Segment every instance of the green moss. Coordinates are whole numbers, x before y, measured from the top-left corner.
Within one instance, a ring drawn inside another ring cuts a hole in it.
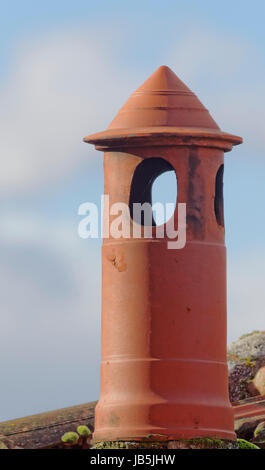
[[[224,447],[226,444],[225,440],[206,438],[208,437],[204,438],[198,438],[194,439],[186,440],[186,442],[210,449],[211,448],[224,448]]]
[[[9,448],[1,441],[0,442],[0,450],[7,449]]]
[[[157,442],[151,441],[102,441],[95,443],[92,448],[93,449],[158,449],[167,448],[168,441],[155,441]]]
[[[251,443],[243,439],[237,439],[237,442],[239,446],[239,449],[260,449],[259,447],[254,444]]]
[[[264,439],[265,437],[265,431],[264,433],[265,429],[265,423],[264,421],[260,423],[259,423],[254,432],[254,436],[255,438]]]
[[[236,441],[228,440],[224,440],[216,438],[202,437],[204,438],[196,438],[174,441],[176,442],[185,443],[187,446],[187,448],[198,449],[234,449],[238,448],[238,445]]]
[[[79,437],[77,433],[75,432],[68,432],[64,434],[61,439],[63,443],[71,444],[75,444],[78,441]]]
[[[90,448],[93,449],[121,449],[128,448],[125,442],[121,441],[101,441],[96,443]]]
[[[151,440],[149,439],[155,435],[150,434],[145,437],[145,440],[141,441],[102,441],[98,442],[93,445],[92,449],[146,449],[168,449],[170,441],[166,440]],[[178,443],[180,444],[179,448],[183,448],[182,444],[186,445],[185,448],[213,449],[234,449],[239,447],[237,441],[231,441],[211,438],[204,438],[184,439],[173,441],[176,445]]]
[[[81,425],[77,427],[77,432],[80,436],[85,437],[89,437],[91,436],[91,432],[89,428],[88,427],[84,425]]]

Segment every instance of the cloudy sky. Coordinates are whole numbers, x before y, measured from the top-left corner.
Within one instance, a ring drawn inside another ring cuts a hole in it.
[[[228,256],[228,330],[229,342],[248,330],[265,329],[264,307],[265,303],[265,219],[264,215],[265,195],[264,183],[265,171],[265,101],[264,22],[265,4],[263,0],[214,2],[210,0],[163,1],[149,0],[47,1],[43,2],[11,0],[1,4],[0,33],[0,150],[1,161],[0,184],[1,221],[0,242],[0,285],[1,311],[0,322],[1,392],[0,421],[97,399],[99,391],[100,323],[100,240],[81,240],[77,234],[79,204],[86,201],[99,203],[103,188],[102,154],[82,142],[83,136],[104,129],[130,94],[160,65],[167,64],[196,93],[223,130],[243,136],[244,144],[225,156],[225,207]]]

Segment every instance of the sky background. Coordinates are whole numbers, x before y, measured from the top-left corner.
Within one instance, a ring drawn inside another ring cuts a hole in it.
[[[265,303],[265,191],[264,187],[265,165],[265,63],[264,59],[265,31],[264,26],[265,0],[214,2],[210,0],[160,1],[150,0],[44,1],[0,1],[0,154],[1,160],[0,183],[1,226],[0,235],[0,293],[1,303],[0,332],[1,392],[0,421],[94,400],[99,396],[100,332],[100,240],[84,240],[78,237],[78,206],[85,201],[99,203],[103,188],[102,154],[81,141],[85,135],[105,129],[130,94],[160,65],[168,65],[199,97],[223,130],[243,136],[244,144],[225,156],[225,213],[228,262],[228,341],[234,340],[243,333],[258,329],[265,329],[264,307]],[[167,186],[165,178],[160,189],[165,197]]]

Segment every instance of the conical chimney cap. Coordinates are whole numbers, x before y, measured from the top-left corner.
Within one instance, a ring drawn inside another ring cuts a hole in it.
[[[94,143],[99,148],[112,147],[117,145],[122,146],[138,145],[143,139],[148,137],[148,141],[151,137],[157,141],[158,136],[183,136],[207,138],[219,137],[219,140],[227,139],[229,135],[222,132],[207,110],[192,91],[181,81],[169,67],[165,66],[160,66],[130,97],[113,120],[106,131],[89,136],[84,139],[87,142]],[[230,136],[230,144],[223,150],[230,150],[233,145],[241,143],[242,139],[235,136]]]
[[[133,93],[118,113],[108,128],[109,129],[127,129],[143,127],[156,127],[161,126],[202,128],[213,129],[219,129],[217,125],[211,117],[209,113],[196,96],[174,73],[171,69],[165,66],[161,66]]]

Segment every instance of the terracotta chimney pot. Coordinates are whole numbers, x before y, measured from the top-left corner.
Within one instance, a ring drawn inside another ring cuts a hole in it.
[[[139,88],[134,92],[105,131],[86,137],[85,141],[104,151],[105,194],[109,195],[111,204],[122,201],[131,207],[133,202],[151,202],[151,185],[157,175],[169,170],[175,171],[178,183],[178,202],[187,203],[187,243],[181,250],[168,249],[168,235],[161,239],[156,238],[154,225],[150,238],[107,238],[103,240],[102,255],[102,351],[100,400],[96,408],[94,440],[133,440],[142,439],[151,434],[165,440],[208,436],[235,440],[233,412],[228,395],[228,376],[226,358],[226,251],[224,241],[223,197],[222,188],[224,153],[242,142],[242,138],[222,132],[200,101],[168,67],[162,66]],[[179,227],[177,209],[174,215],[175,228]]]

